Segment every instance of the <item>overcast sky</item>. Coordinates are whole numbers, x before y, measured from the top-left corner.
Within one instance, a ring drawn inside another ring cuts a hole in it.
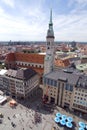
[[[46,37],[48,26],[50,14],[50,10],[52,7],[53,15],[53,22],[55,38],[56,41],[87,41],[87,0],[0,0],[0,41],[3,40],[3,41],[10,40],[14,41],[13,40],[17,41],[21,40],[25,41],[25,40],[37,41],[46,40]]]

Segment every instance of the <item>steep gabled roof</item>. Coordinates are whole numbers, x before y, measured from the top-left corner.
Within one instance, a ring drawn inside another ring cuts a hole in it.
[[[15,53],[10,53],[8,54],[7,55],[5,60],[6,62],[15,61]]]
[[[28,69],[21,69],[17,70],[16,77],[16,78],[24,80],[28,80],[29,79],[38,73],[31,68]]]
[[[15,53],[15,60],[17,61],[28,62],[33,63],[44,64],[44,55],[35,54],[31,53],[30,54],[26,53]]]
[[[44,64],[44,59],[45,55],[43,55],[32,53],[21,53],[17,52],[19,53],[9,53],[6,58],[6,62],[19,61],[24,62],[35,63],[40,64]]]
[[[9,69],[5,74],[5,75],[10,77],[15,78],[22,80],[27,80],[31,78],[32,77],[38,73],[31,68],[28,69],[24,68],[26,69],[20,68],[22,69],[16,70]]]

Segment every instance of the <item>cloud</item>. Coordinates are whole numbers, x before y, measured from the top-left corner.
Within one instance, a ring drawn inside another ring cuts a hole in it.
[[[22,0],[17,1],[15,0],[15,4],[13,0],[6,0],[8,1],[13,1],[13,6],[11,6],[9,7],[14,7],[14,11],[14,12],[7,12],[8,11],[4,8],[2,8],[3,6],[0,7],[0,40],[33,40],[31,41],[40,40],[38,41],[43,40],[45,41],[48,27],[49,19],[50,16],[49,15],[48,8],[45,8],[44,3],[43,5],[44,0],[38,0],[38,3],[31,0],[31,2],[27,4],[28,0],[27,2]],[[53,9],[53,21],[55,37],[57,41],[62,41],[69,40],[74,41],[72,40],[81,41],[87,41],[87,19],[87,9],[86,9],[82,6],[83,7],[78,6],[81,4],[81,0],[77,0],[76,4],[78,1],[78,4],[66,14],[60,14]],[[71,0],[72,2],[71,6],[74,4],[73,1],[75,2],[76,0]],[[16,15],[14,15],[14,14],[15,11]],[[57,7],[58,6],[54,7],[57,8]],[[24,2],[26,3],[21,3]],[[15,7],[16,4],[16,9]],[[17,2],[19,3],[16,3]]]
[[[87,0],[69,0],[68,4],[67,2],[69,9],[71,6],[71,10],[69,10],[67,14],[63,14],[55,15],[54,21],[54,25],[56,40],[65,40],[63,41],[67,40],[67,41],[69,40],[74,41],[72,40],[81,41],[87,41],[86,35],[87,33],[87,29],[86,31],[87,25],[87,8],[85,8],[87,4]]]
[[[76,9],[84,9],[85,6],[87,6],[87,0],[68,0],[68,5],[69,7],[74,6],[75,6]]]
[[[87,5],[87,0],[68,0],[68,4],[70,5],[74,4],[78,4],[79,6],[79,4],[83,5],[81,4]]]
[[[1,0],[2,2],[8,6],[12,7],[13,9],[15,5],[15,4],[14,0]]]
[[[45,27],[46,29],[45,24],[46,26],[45,22],[46,18],[45,20],[45,15],[42,11],[41,13],[37,8],[32,12],[32,9],[31,9],[24,10],[23,14],[24,13],[22,17],[21,14],[19,18],[18,16],[15,17],[9,14],[5,14],[7,13],[5,12],[0,9],[1,10],[0,13],[1,11],[0,18],[0,40],[11,40],[9,39],[14,40],[41,40],[45,39],[45,34],[46,36],[45,31],[46,33]],[[27,17],[26,15],[27,12]],[[42,17],[43,15],[43,19]]]
[[[72,0],[75,1],[80,4],[84,3],[87,4],[87,0]]]
[[[4,11],[0,6],[0,14],[4,13]]]
[[[72,40],[81,41],[87,41],[86,35],[87,33],[87,29],[86,31],[87,25],[87,14],[85,14],[86,12],[84,14],[80,14],[80,15],[75,14],[61,15],[55,18],[54,22],[55,24],[54,28],[55,30],[56,40],[70,40],[74,41]]]

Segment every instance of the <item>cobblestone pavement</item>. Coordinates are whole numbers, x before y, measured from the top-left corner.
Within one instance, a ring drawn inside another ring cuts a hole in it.
[[[83,121],[83,120],[74,115],[74,116],[69,113],[69,112],[67,113],[64,109],[60,108],[57,107],[54,111],[55,112],[51,113],[48,111],[42,109],[42,107],[39,108],[39,112],[37,113],[39,113],[41,117],[41,121],[40,122],[35,124],[34,116],[37,109],[37,105],[41,106],[39,105],[40,103],[40,99],[36,99],[31,101],[27,100],[27,102],[24,101],[20,103],[19,102],[16,108],[11,108],[9,105],[9,103],[7,103],[2,106],[0,106],[0,111],[4,116],[5,117],[1,120],[3,121],[1,125],[0,123],[0,130],[15,130],[13,129],[18,130],[54,130],[53,128],[55,127],[56,130],[63,130],[67,129],[58,125],[54,122],[55,115],[58,111],[69,116],[72,116],[74,119],[74,123],[75,121],[76,127],[73,129],[78,130],[78,126],[77,122],[79,121]],[[12,123],[16,125],[13,128]]]

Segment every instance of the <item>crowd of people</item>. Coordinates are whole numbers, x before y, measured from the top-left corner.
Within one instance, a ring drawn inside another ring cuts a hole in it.
[[[42,121],[41,114],[37,112],[35,112],[34,117],[35,124],[38,123],[40,123]]]

